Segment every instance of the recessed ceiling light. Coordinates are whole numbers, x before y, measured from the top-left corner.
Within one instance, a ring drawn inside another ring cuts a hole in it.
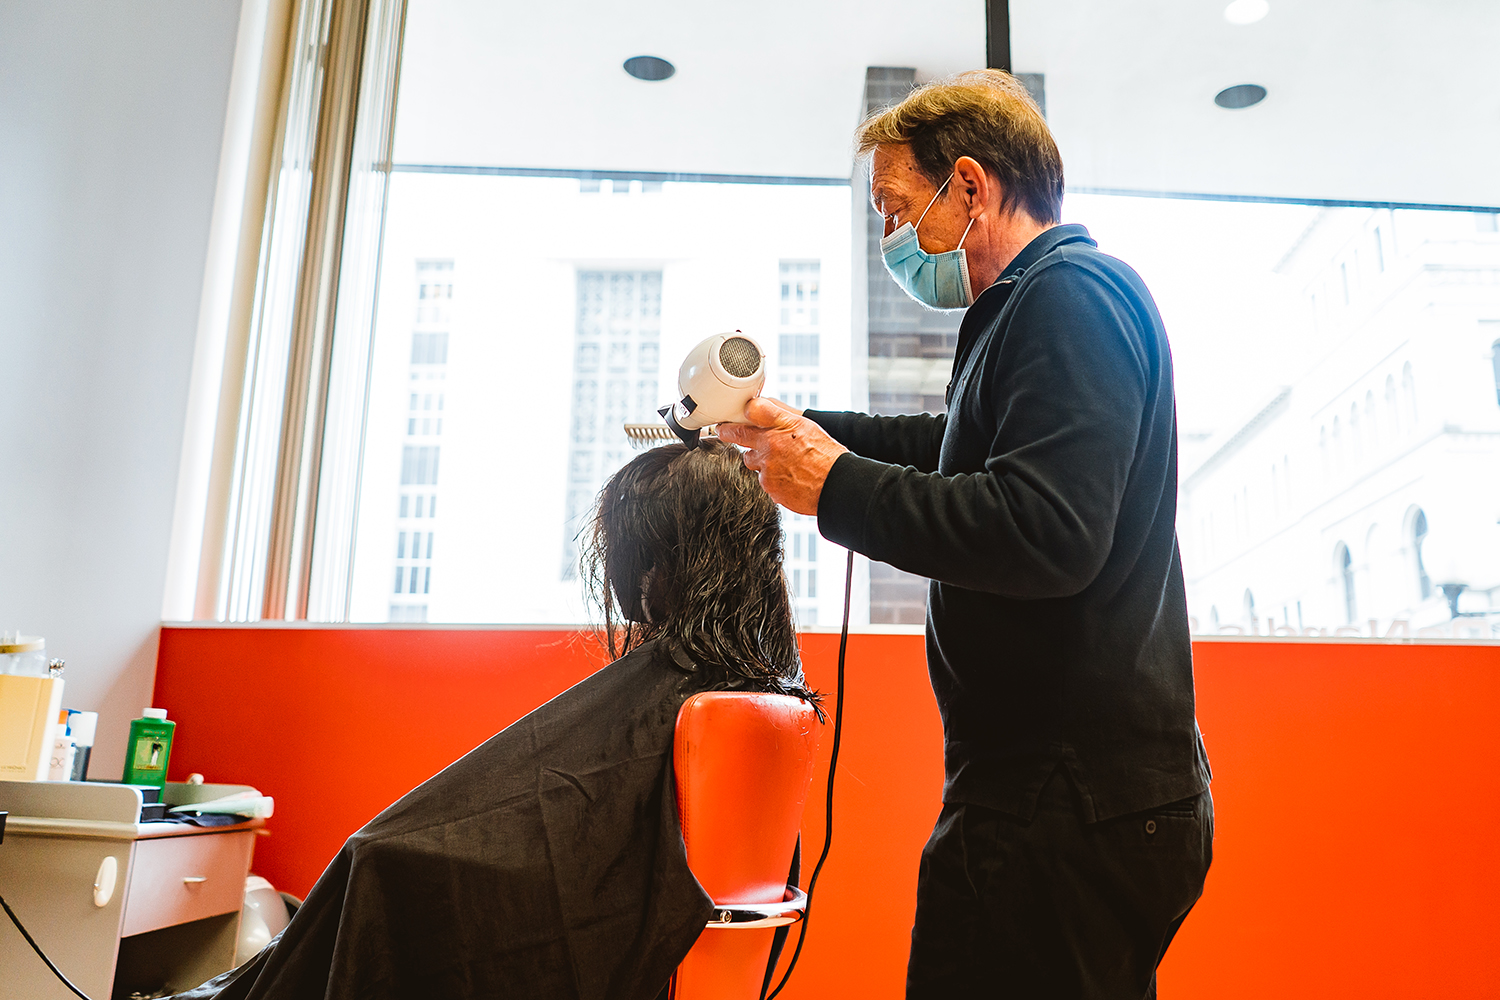
[[[1264,87],[1253,84],[1241,84],[1224,89],[1215,96],[1214,103],[1222,108],[1231,109],[1238,109],[1247,108],[1262,102],[1268,93]]]
[[[628,74],[638,79],[646,81],[660,81],[670,78],[675,72],[675,66],[668,61],[659,57],[642,55],[625,60],[623,67]]]
[[[1267,0],[1234,0],[1223,10],[1223,17],[1232,24],[1239,25],[1247,25],[1257,22],[1265,17],[1270,9]]]

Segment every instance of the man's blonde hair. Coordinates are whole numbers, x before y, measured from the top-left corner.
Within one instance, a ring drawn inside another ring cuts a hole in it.
[[[857,151],[862,157],[883,146],[909,146],[919,169],[936,187],[951,175],[958,157],[971,156],[999,181],[1003,192],[1002,209],[1021,208],[1038,223],[1053,224],[1060,220],[1064,186],[1062,162],[1054,140],[1037,105],[1021,83],[1008,72],[990,69],[969,72],[918,87],[897,105],[873,112],[856,130]]]

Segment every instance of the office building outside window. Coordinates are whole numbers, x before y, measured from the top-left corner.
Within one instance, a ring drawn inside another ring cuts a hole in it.
[[[586,519],[602,484],[630,458],[631,450],[622,428],[625,423],[657,420],[663,273],[659,271],[579,271],[577,279],[577,317],[573,363],[569,461],[560,579],[575,580],[578,574],[578,534],[586,525]]]
[[[805,264],[802,317],[788,316],[789,329],[818,337],[785,356],[803,375],[804,407],[815,384],[820,407],[848,408],[851,392],[850,198],[847,187],[432,174],[398,171],[392,182],[373,363],[351,607],[354,620],[391,620],[393,605],[425,604],[426,621],[577,625],[591,620],[577,576],[578,538],[605,478],[636,454],[623,435],[624,422],[659,422],[656,409],[674,398],[677,368],[692,346],[711,334],[742,329],[769,353],[768,394],[780,394],[781,263]],[[800,572],[799,622],[836,622],[843,586],[843,555],[814,535],[817,526],[809,519],[795,528],[802,533]],[[413,325],[413,274],[419,261],[452,261],[455,293],[446,327]],[[442,422],[423,435],[426,393],[412,406],[411,374],[442,373]],[[797,218],[798,225],[723,230],[696,241],[683,238],[709,218]],[[416,518],[416,486],[436,497],[441,523],[431,522],[430,497]],[[507,225],[533,234],[524,245],[492,238]],[[405,515],[396,490],[405,477],[436,477],[436,483],[407,483]],[[862,594],[857,580],[854,621],[862,621]],[[412,559],[413,532],[419,531],[421,557]],[[447,344],[414,335],[447,333]],[[427,561],[427,531],[433,531],[432,557]],[[420,563],[415,593],[410,568]],[[399,565],[402,593],[394,594]]]
[[[774,355],[776,362],[775,396],[798,409],[818,409],[820,400],[820,371],[823,360],[821,337],[823,312],[820,301],[821,261],[782,260],[779,264],[779,297],[778,332]],[[815,518],[784,511],[785,565],[798,625],[817,625],[821,617],[818,585],[820,538]],[[833,546],[822,545],[822,551],[833,555]],[[824,580],[833,579],[836,567],[833,573],[823,572]]]
[[[394,546],[395,563],[388,621],[423,622],[428,618],[428,598],[432,590],[439,494],[438,479],[445,407],[454,264],[453,260],[417,260],[415,320],[412,330],[405,426],[401,447],[400,476]]]
[[[818,407],[821,318],[819,300],[821,262],[783,261],[779,265],[779,321],[776,359],[778,363],[778,398],[800,409]]]
[[[1185,424],[1179,511],[1184,543],[1183,562],[1195,630],[1268,635],[1492,637],[1500,632],[1500,546],[1497,542],[1500,424],[1487,356],[1493,349],[1494,282],[1500,273],[1500,241],[1468,224],[1464,213],[1405,209],[1305,208],[1276,255],[1272,275],[1288,295],[1286,315],[1293,318],[1298,297],[1306,308],[1307,329],[1289,323],[1283,341],[1262,347],[1276,367],[1253,375],[1239,364],[1237,385],[1262,386],[1236,420],[1230,406],[1217,406],[1215,432],[1199,440],[1193,426],[1213,412],[1193,359],[1178,366],[1179,408]],[[1217,622],[1215,612],[1249,583],[1262,601],[1260,614],[1248,609],[1237,621]],[[1170,327],[1179,361],[1193,331]]]

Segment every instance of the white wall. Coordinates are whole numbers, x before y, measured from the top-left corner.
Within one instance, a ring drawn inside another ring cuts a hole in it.
[[[240,6],[239,0],[47,0],[0,0],[0,386],[0,626],[46,636],[50,655],[68,659],[67,705],[102,712],[92,775],[119,776],[127,723],[150,698],[184,419]]]

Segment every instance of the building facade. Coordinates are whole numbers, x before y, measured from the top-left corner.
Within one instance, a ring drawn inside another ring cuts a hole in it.
[[[389,604],[388,621],[426,622],[433,581],[433,561],[437,541],[439,474],[444,415],[447,402],[447,367],[454,285],[454,262],[450,259],[415,261],[415,320],[412,328],[405,426],[402,441],[395,538],[394,583]]]
[[[1199,460],[1182,468],[1179,534],[1195,631],[1282,634],[1500,634],[1500,316],[1500,239],[1493,214],[1333,208],[1322,211],[1277,267],[1303,290],[1307,331],[1285,361],[1286,384],[1267,388],[1262,404],[1230,432],[1206,443]]]
[[[740,330],[761,344],[769,360],[766,392],[801,407],[849,408],[851,401],[850,199],[848,186],[657,182],[626,178],[458,177],[403,175],[393,187],[366,433],[352,610],[355,620],[580,624],[593,620],[578,574],[579,538],[604,480],[635,454],[622,429],[626,422],[659,422],[656,409],[674,398],[677,368],[692,346],[711,334]],[[783,512],[787,579],[800,625],[836,624],[842,607],[844,552],[818,536],[815,520]],[[495,238],[513,227],[530,234],[523,244]],[[742,224],[705,229],[704,219],[740,219]],[[867,621],[857,585],[852,621]]]

